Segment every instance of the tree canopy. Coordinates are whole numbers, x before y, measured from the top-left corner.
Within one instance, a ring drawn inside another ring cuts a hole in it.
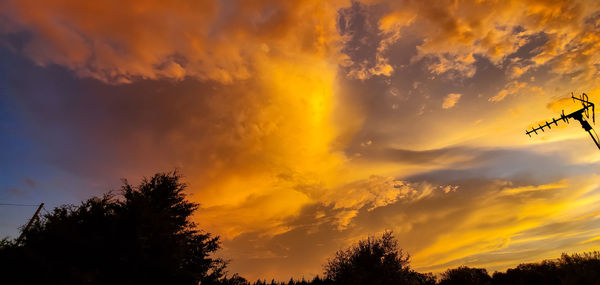
[[[370,237],[355,244],[346,249],[338,251],[333,258],[329,260],[325,266],[325,277],[337,284],[434,284],[435,280],[432,276],[418,273],[410,269],[409,264],[410,256],[400,249],[396,240],[391,232],[384,232],[380,238]]]
[[[480,268],[473,268],[463,266],[453,269],[449,269],[445,272],[441,274],[441,279],[439,283],[441,285],[460,285],[464,284],[479,285],[491,285],[492,278],[488,274],[486,269]]]
[[[59,207],[42,217],[25,232],[22,242],[4,241],[0,249],[0,266],[8,273],[2,277],[14,281],[5,284],[34,283],[69,284],[199,284],[212,284],[224,279],[226,261],[211,256],[220,246],[219,237],[200,231],[190,219],[198,205],[187,200],[184,192],[186,187],[177,172],[157,174],[134,186],[125,181],[120,194],[91,198],[78,206],[70,205]]]

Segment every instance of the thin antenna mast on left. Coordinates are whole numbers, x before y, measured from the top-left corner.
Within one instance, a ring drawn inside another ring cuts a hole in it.
[[[36,211],[25,227],[22,231],[18,239],[17,238],[17,243],[20,243],[24,236],[26,232],[30,227],[38,216],[40,212],[44,205],[44,203],[41,203],[38,207]]]

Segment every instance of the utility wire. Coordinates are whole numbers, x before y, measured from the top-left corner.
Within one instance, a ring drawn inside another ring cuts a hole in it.
[[[0,206],[39,206],[39,203],[38,205],[32,204],[26,204],[10,203],[0,203]]]

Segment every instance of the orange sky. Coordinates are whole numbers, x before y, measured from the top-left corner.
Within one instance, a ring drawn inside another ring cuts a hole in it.
[[[417,270],[438,272],[457,265],[482,266],[494,270],[571,252],[597,249],[600,242],[600,179],[600,153],[576,122],[530,138],[524,135],[525,128],[579,107],[568,99],[571,92],[586,92],[595,103],[600,97],[600,1],[386,1],[234,1],[146,1],[0,0],[0,41],[3,57],[15,57],[6,66],[10,100],[19,122],[19,135],[34,144],[40,160],[57,170],[57,177],[46,177],[26,164],[22,168],[37,187],[50,189],[74,177],[82,188],[55,197],[85,197],[119,185],[101,179],[125,177],[132,179],[179,167],[187,178],[192,199],[203,205],[195,219],[200,227],[223,237],[223,255],[231,259],[230,270],[250,278],[309,278],[321,272],[321,265],[338,249],[368,235],[392,229]],[[11,199],[35,194],[14,194],[19,182],[3,184],[2,198]]]

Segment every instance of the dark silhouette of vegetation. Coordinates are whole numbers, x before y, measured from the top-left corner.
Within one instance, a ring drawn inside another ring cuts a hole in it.
[[[318,276],[316,276],[310,281],[306,281],[304,278],[300,280],[294,280],[293,278],[286,282],[278,282],[274,280],[272,280],[268,282],[265,280],[258,280],[255,282],[251,284],[256,285],[316,285],[335,284],[330,280],[326,279],[322,279]]]
[[[589,253],[568,255],[564,253],[559,260],[548,260],[537,263],[522,264],[513,269],[508,269],[505,273],[497,272],[493,274],[493,284],[505,285],[503,284],[534,284],[560,284],[564,285],[579,284],[600,284],[600,252],[595,251]]]
[[[409,264],[410,257],[399,248],[396,240],[393,236],[391,232],[385,232],[381,238],[370,237],[365,240],[362,240],[347,249],[338,251],[333,259],[329,260],[325,268],[325,277],[336,284],[435,284],[435,279],[431,276],[418,273],[410,269]]]
[[[505,272],[495,272],[491,277],[486,270],[481,268],[472,268],[464,266],[448,270],[440,275],[437,284],[432,274],[421,274],[408,269],[408,256],[398,250],[396,255],[397,260],[393,263],[401,264],[401,272],[412,272],[412,277],[400,274],[398,279],[384,279],[374,275],[370,272],[362,273],[369,277],[360,276],[351,269],[343,272],[351,272],[350,276],[358,278],[358,280],[351,280],[346,277],[337,277],[337,280],[330,276],[324,279],[317,277],[311,282],[291,280],[287,282],[272,282],[258,281],[252,284],[261,285],[293,285],[316,284],[430,284],[449,285],[453,284],[470,285],[572,285],[600,285],[600,252],[594,252],[570,255],[564,254],[558,260],[547,260],[537,263],[522,264],[513,269],[509,269]],[[379,239],[370,238],[362,241],[346,250],[338,252],[334,258],[325,267],[325,275],[332,269],[336,272],[342,272],[337,270],[340,266],[336,265],[331,269],[331,263],[342,261],[346,264],[349,256],[358,256],[362,255],[373,256],[373,254],[365,254],[367,248],[385,247],[382,242],[384,238],[394,240],[390,233]],[[399,266],[391,266],[385,270],[397,270]],[[386,271],[383,276],[393,275]],[[347,265],[340,267],[352,267]],[[377,268],[373,272],[379,272]]]
[[[2,284],[203,284],[244,285],[251,283],[239,275],[226,276],[226,261],[212,256],[220,247],[219,238],[198,229],[189,219],[199,205],[186,200],[184,192],[186,186],[177,172],[157,174],[134,187],[125,181],[120,195],[107,195],[90,199],[77,206],[69,205],[56,208],[33,223],[24,233],[21,241],[5,239],[0,240],[0,278]],[[265,281],[259,280],[251,284],[260,285],[277,285],[398,284],[416,285],[435,284],[446,285],[463,284],[468,285],[549,284],[564,285],[587,284],[600,284],[600,252],[568,255],[564,254],[560,259],[520,265],[505,272],[496,272],[491,276],[482,268],[461,267],[450,269],[439,275],[439,281],[430,273],[419,273],[410,268],[410,256],[401,249],[391,232],[386,232],[380,237],[370,237],[336,253],[324,266],[324,277],[315,276],[311,281],[291,279],[287,282]]]
[[[198,205],[187,201],[184,194],[185,186],[176,172],[159,174],[144,180],[137,188],[124,181],[121,196],[107,195],[101,198],[92,198],[77,206],[62,206],[45,215],[27,230],[21,243],[5,240],[0,247],[0,267],[4,272],[2,276],[4,284],[196,284],[213,284],[217,283],[238,284],[245,282],[238,277],[224,278],[226,262],[210,256],[220,247],[219,238],[196,229],[190,217]]]
[[[454,269],[449,269],[445,272],[441,274],[441,279],[438,284],[443,285],[460,285],[464,284],[481,285],[491,285],[492,278],[488,274],[486,269],[478,268],[471,268],[464,266],[462,266]]]
[[[505,272],[496,272],[490,277],[485,269],[464,267],[448,270],[441,275],[441,281],[437,284],[481,284],[504,285],[565,285],[588,284],[600,284],[600,252],[592,252],[588,253],[568,255],[564,253],[559,260],[547,260],[537,263],[520,264],[515,268],[509,269]]]

